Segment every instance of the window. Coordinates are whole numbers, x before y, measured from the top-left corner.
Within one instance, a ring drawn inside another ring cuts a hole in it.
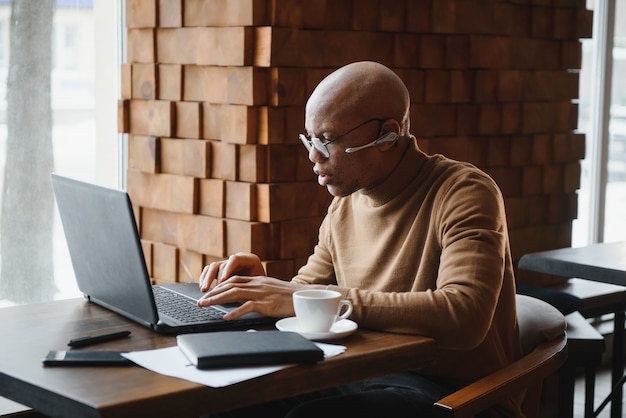
[[[583,41],[583,58],[580,83],[579,129],[586,134],[586,159],[582,162],[581,187],[579,192],[578,219],[573,223],[572,246],[579,246],[599,242],[611,242],[626,239],[626,145],[626,63],[626,0],[610,0],[606,1],[588,0],[587,7],[594,10],[594,26],[593,39]]]
[[[22,54],[11,49],[12,1],[0,0],[0,184],[2,188],[0,220],[2,241],[0,248],[0,306],[79,296],[55,202],[52,198],[49,176],[50,171],[112,187],[120,187],[123,176],[121,137],[117,132],[117,101],[119,94],[120,42],[122,25],[122,0],[74,0],[20,1],[22,22],[33,19],[37,28],[31,27],[28,38],[48,34],[50,50],[46,53],[44,37],[32,48],[21,48]],[[49,78],[43,72],[30,71],[27,85],[32,89],[21,96],[22,102],[14,100],[10,94],[11,84],[6,82],[20,78],[11,72],[12,59],[45,65],[48,53]],[[18,106],[21,113],[30,112],[31,117],[17,127],[11,122],[12,106]],[[32,230],[39,230],[43,224],[51,224],[49,237],[31,235]],[[52,161],[51,170],[39,167],[49,149]],[[28,191],[16,202],[10,202],[18,191]],[[50,1],[55,4],[53,11],[43,12]],[[20,226],[11,228],[7,223]]]

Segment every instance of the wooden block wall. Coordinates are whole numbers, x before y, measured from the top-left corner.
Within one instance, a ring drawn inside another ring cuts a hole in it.
[[[289,279],[310,254],[317,239],[317,230],[331,198],[316,182],[305,150],[296,136],[304,127],[304,103],[318,82],[337,67],[358,60],[376,60],[392,68],[405,80],[412,96],[412,129],[424,151],[472,162],[493,176],[503,191],[508,212],[511,242],[515,262],[523,253],[571,245],[571,222],[576,216],[576,191],[579,187],[580,159],[584,158],[584,135],[574,133],[577,121],[578,73],[581,63],[580,38],[590,37],[592,17],[583,0],[254,0],[126,0],[128,55],[123,67],[118,129],[129,134],[128,190],[134,203],[152,278],[157,282],[196,281],[203,265],[240,250],[259,253],[269,274]]]

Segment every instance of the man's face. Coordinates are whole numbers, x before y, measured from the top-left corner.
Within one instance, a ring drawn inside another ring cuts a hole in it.
[[[354,122],[350,124],[344,124],[340,121],[329,123],[307,116],[307,122],[308,140],[315,136],[319,141],[313,140],[318,144],[312,144],[309,151],[309,158],[314,164],[313,170],[317,175],[319,184],[326,187],[333,196],[346,196],[362,189],[367,189],[375,186],[379,178],[379,160],[383,155],[376,146],[351,153],[344,152],[349,148],[365,145],[377,139],[381,132],[382,121],[378,119],[369,119]],[[320,147],[325,147],[326,152],[318,149]]]

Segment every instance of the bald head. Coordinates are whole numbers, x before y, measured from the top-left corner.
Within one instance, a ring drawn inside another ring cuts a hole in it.
[[[321,122],[316,119],[352,121],[356,122],[372,118],[394,119],[400,124],[401,130],[400,135],[407,135],[409,131],[409,112],[410,100],[408,91],[402,80],[391,70],[382,64],[367,61],[350,64],[340,68],[329,75],[318,85],[311,95],[306,106],[307,122]]]

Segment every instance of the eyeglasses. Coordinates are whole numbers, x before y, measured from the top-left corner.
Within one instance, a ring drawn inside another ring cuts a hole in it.
[[[299,138],[308,151],[310,152],[313,147],[322,154],[325,158],[329,158],[330,154],[327,148],[327,145],[344,137],[359,128],[373,121],[378,121],[380,125],[379,132],[382,128],[382,125],[385,119],[376,118],[372,118],[353,128],[341,135],[324,141],[321,139],[316,137],[303,134],[299,134]],[[384,143],[392,142],[396,140],[397,136],[394,132],[390,132],[379,137],[372,142],[362,146],[344,149],[346,153],[352,153],[360,150],[378,145]]]

